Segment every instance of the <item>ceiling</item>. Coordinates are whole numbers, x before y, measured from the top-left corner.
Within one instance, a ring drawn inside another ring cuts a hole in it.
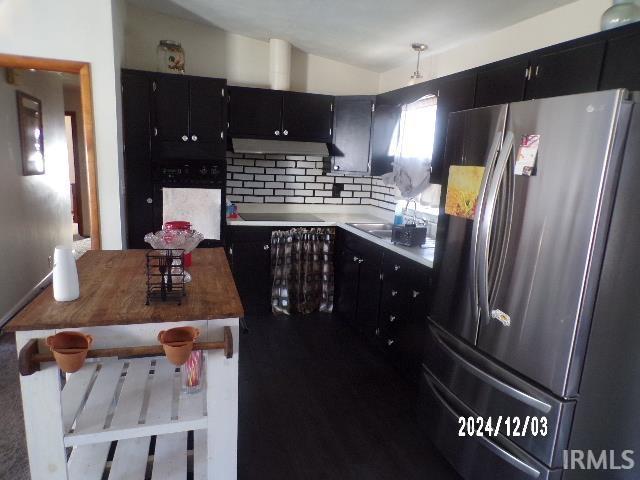
[[[182,18],[212,25],[231,32],[259,39],[280,38],[287,40],[303,51],[380,72],[391,69],[415,57],[410,47],[411,42],[427,42],[430,51],[442,50],[479,35],[500,29],[557,7],[570,3],[574,0],[310,0],[129,0],[132,4]]]

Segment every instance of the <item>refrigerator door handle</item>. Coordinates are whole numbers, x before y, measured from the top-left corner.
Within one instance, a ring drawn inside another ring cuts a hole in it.
[[[496,132],[485,163],[485,168],[478,197],[476,204],[476,211],[479,213],[474,217],[473,224],[471,245],[470,280],[472,291],[472,304],[475,308],[475,315],[477,315],[478,307],[478,281],[476,265],[477,265],[478,241],[481,220],[483,209],[483,205],[488,184],[501,143],[503,134],[503,131],[499,130]]]
[[[463,357],[451,347],[437,330],[432,325],[428,325],[435,339],[446,352],[459,362],[463,368],[480,380],[495,389],[529,406],[546,414],[551,411],[552,406],[495,378],[474,365]]]
[[[484,444],[490,451],[503,460],[532,478],[539,478],[541,474],[539,470],[526,463],[508,451],[502,448],[492,441],[488,440],[486,436],[477,436],[475,438]],[[436,398],[454,417],[459,418],[463,416],[457,413],[454,408],[445,397],[445,387],[440,384],[427,369],[427,373],[424,377],[429,387]],[[450,391],[449,395],[454,396]]]
[[[478,296],[481,314],[481,318],[485,318],[488,322],[492,317],[490,312],[489,299],[488,271],[490,235],[494,214],[495,206],[499,189],[513,146],[514,135],[512,131],[507,131],[504,142],[494,170],[488,190],[486,202],[482,209],[479,224],[478,255],[475,257],[477,261],[476,266],[478,278]],[[498,319],[505,327],[509,325],[508,315],[501,312]]]

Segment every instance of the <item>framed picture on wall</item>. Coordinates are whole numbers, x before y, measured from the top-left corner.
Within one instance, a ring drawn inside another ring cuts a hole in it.
[[[18,121],[22,158],[23,175],[41,175],[45,173],[44,158],[43,125],[42,118],[42,103],[39,99],[27,94],[23,92],[17,91]]]

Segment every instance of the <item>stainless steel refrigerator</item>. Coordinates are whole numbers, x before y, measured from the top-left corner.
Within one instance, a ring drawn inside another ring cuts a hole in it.
[[[444,166],[483,166],[484,170],[473,220],[445,214],[439,227],[436,260],[438,278],[430,309],[421,390],[421,415],[431,440],[465,479],[595,479],[640,478],[640,248],[640,109],[624,89],[521,102],[454,113],[449,118]],[[518,156],[525,137],[539,134],[539,145],[531,175],[516,174]],[[476,426],[492,417],[494,430],[499,417],[503,423],[500,432],[460,436],[459,417],[481,417]],[[588,448],[598,460],[601,451],[614,450],[603,469],[602,461],[587,469]],[[624,450],[636,451],[638,468],[628,468],[621,455]],[[522,434],[523,423],[536,418],[538,434]],[[584,450],[583,467],[571,461],[572,451]],[[513,435],[515,422],[520,422],[520,436]],[[545,436],[539,431],[542,417],[546,423]]]

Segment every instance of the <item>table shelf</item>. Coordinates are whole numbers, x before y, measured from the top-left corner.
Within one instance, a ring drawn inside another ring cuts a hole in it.
[[[95,444],[114,441],[207,429],[206,390],[204,386],[198,393],[186,394],[180,391],[180,367],[176,367],[167,361],[165,357],[147,357],[123,360],[109,359],[87,363],[77,372],[70,375],[62,391],[62,420],[64,432],[64,445],[68,447]]]
[[[185,480],[189,478],[196,480],[203,480],[207,478],[207,436],[205,430],[193,431],[193,443],[189,446],[188,431],[155,436],[155,444],[152,451],[152,437],[141,437],[118,440],[113,451],[111,442],[98,443],[74,447],[68,461],[68,475],[70,480],[99,480],[103,478],[110,480],[143,480],[149,478],[153,480]],[[188,477],[188,472],[192,472],[193,476]]]

